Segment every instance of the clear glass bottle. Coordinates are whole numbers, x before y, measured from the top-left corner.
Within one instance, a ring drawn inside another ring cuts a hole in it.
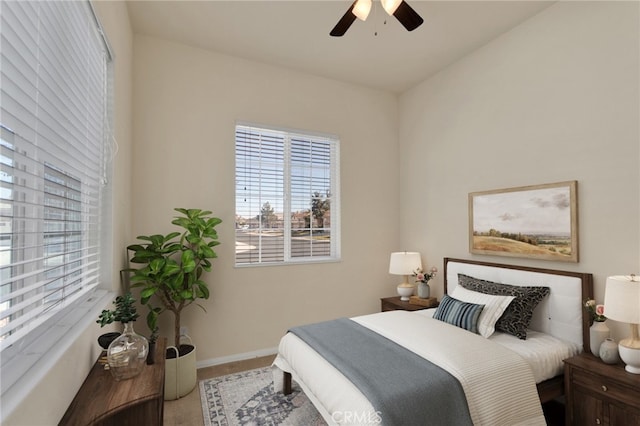
[[[123,333],[110,344],[107,350],[107,359],[109,366],[111,372],[116,381],[125,380],[134,377],[140,373],[145,365],[148,352],[148,343],[146,337],[136,334],[133,327],[133,322],[123,323],[124,329]]]

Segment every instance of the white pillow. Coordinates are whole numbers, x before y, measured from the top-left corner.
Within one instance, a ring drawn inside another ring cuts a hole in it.
[[[478,323],[478,331],[480,335],[486,338],[490,337],[494,332],[496,323],[509,305],[515,298],[514,296],[504,296],[484,294],[466,289],[459,285],[454,288],[450,296],[465,302],[485,305],[479,318]]]

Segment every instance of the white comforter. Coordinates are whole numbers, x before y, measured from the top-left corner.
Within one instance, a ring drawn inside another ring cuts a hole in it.
[[[560,339],[548,334],[532,330],[527,330],[527,340],[522,340],[509,334],[497,332],[490,336],[489,340],[499,344],[515,352],[519,355],[528,363],[532,370],[535,382],[539,383],[562,374],[564,366],[563,360],[570,358],[575,355],[580,354],[583,347],[579,344]],[[432,317],[437,309],[426,309],[413,312],[417,315],[423,315]]]
[[[351,318],[355,321],[390,339],[443,368],[459,380],[467,398],[471,417],[475,425],[544,425],[545,422],[531,369],[523,359],[512,351],[469,332],[422,315],[404,311],[393,311]],[[282,370],[290,372],[329,424],[375,424],[381,418],[384,425],[384,412],[379,417],[365,396],[348,380],[300,339],[289,333],[282,338],[274,364]],[[427,419],[415,419],[420,423]]]

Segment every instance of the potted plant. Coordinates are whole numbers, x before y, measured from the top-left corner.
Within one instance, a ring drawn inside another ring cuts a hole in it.
[[[219,244],[216,227],[222,220],[212,216],[212,212],[198,209],[175,208],[181,215],[175,217],[171,223],[184,229],[180,232],[172,232],[166,235],[158,234],[136,237],[145,243],[129,245],[127,249],[133,253],[130,262],[143,265],[139,268],[130,270],[132,287],[140,288],[141,303],[146,306],[153,297],[162,304],[157,311],[152,309],[156,316],[168,311],[173,314],[174,324],[174,346],[167,349],[165,399],[173,399],[173,388],[177,388],[175,397],[178,398],[190,392],[195,387],[197,380],[195,365],[195,344],[181,344],[181,314],[183,309],[201,299],[209,299],[209,290],[206,282],[202,280],[202,272],[210,272],[212,268],[211,260],[217,257],[213,248]],[[174,384],[173,368],[177,370]]]
[[[103,327],[114,322],[118,322],[122,323],[124,327],[124,331],[109,344],[107,350],[107,360],[111,373],[116,380],[123,380],[134,377],[139,374],[144,366],[148,351],[148,343],[145,337],[136,334],[133,328],[133,324],[139,316],[135,306],[135,298],[128,292],[123,295],[116,297],[115,301],[113,302],[116,306],[115,310],[103,310],[98,318],[97,322]]]
[[[146,318],[148,327],[150,331],[149,342],[149,353],[147,357],[147,364],[151,365],[155,363],[155,358],[156,344],[158,336],[159,328],[157,323],[158,316],[162,308],[149,306],[149,312]]]

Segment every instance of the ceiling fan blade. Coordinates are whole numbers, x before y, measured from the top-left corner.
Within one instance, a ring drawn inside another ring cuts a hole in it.
[[[412,31],[418,27],[424,22],[422,17],[410,6],[403,0],[393,14],[398,20],[408,31]]]
[[[338,22],[335,27],[331,30],[330,35],[336,37],[343,36],[356,19],[356,17],[353,13],[353,10],[357,0],[356,0]]]

